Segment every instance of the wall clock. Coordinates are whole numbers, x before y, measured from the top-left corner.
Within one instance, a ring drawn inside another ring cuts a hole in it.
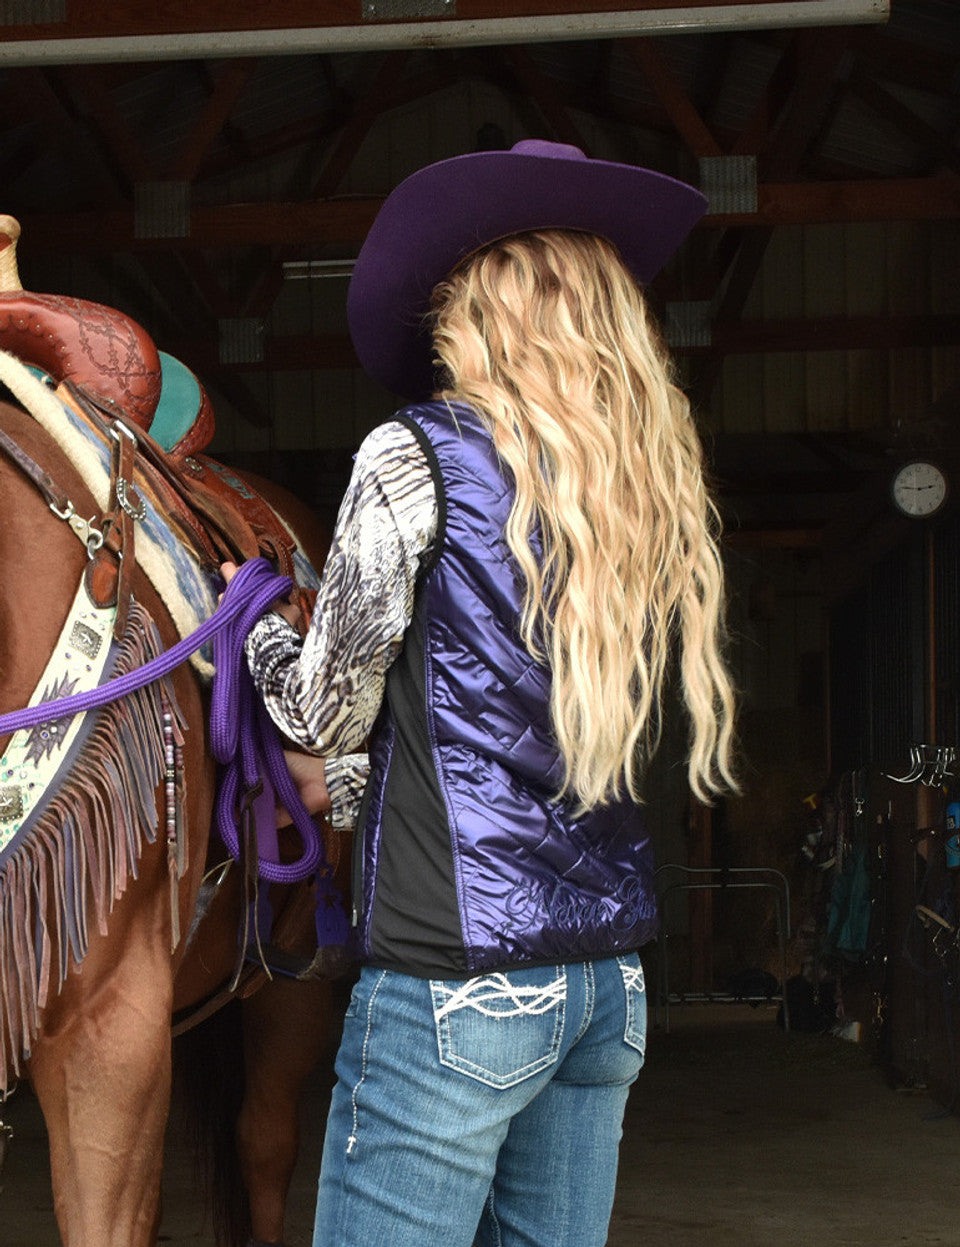
[[[928,461],[913,461],[900,467],[895,474],[892,483],[892,497],[895,505],[902,514],[911,518],[928,518],[940,511],[946,500],[948,490],[946,476],[940,467]]]

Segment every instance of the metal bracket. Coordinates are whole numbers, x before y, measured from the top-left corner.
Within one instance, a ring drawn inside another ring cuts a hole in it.
[[[758,205],[756,156],[751,154],[713,157],[701,157],[699,161],[700,179],[700,188],[708,198],[710,214],[743,213],[756,213]]]
[[[419,18],[456,17],[456,0],[363,0],[362,13],[364,22],[377,21],[396,21]]]
[[[711,300],[689,300],[666,303],[664,333],[667,344],[673,347],[710,347],[712,340],[712,320],[713,306]]]
[[[0,0],[0,25],[9,26],[41,25],[61,23],[67,21],[66,0]]]
[[[233,317],[218,320],[219,338],[219,363],[224,364],[259,363],[264,360],[264,324],[262,319],[254,317]]]
[[[190,236],[190,184],[185,181],[170,181],[137,182],[134,189],[134,234],[137,239],[160,238],[181,238]]]

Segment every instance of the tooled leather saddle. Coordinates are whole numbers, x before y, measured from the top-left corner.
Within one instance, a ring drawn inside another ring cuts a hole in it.
[[[115,474],[121,481],[133,479],[131,456],[136,458],[138,488],[146,488],[175,531],[193,550],[201,566],[214,573],[222,561],[241,561],[264,554],[296,582],[293,561],[296,540],[269,504],[247,481],[242,481],[204,453],[216,429],[212,405],[201,383],[183,363],[158,349],[149,334],[131,318],[116,309],[80,298],[28,292],[21,288],[14,254],[21,227],[11,216],[0,216],[0,347],[49,378],[63,401],[90,423],[107,430],[121,423],[134,436],[117,438]],[[131,537],[129,508],[121,500],[114,513],[103,516],[106,539],[102,548],[92,553],[87,586],[101,605],[118,595],[123,601],[129,569],[118,555]]]

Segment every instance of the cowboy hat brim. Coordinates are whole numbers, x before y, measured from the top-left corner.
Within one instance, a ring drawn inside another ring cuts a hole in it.
[[[596,233],[616,245],[627,268],[642,285],[650,282],[705,212],[707,201],[697,189],[663,174],[635,166],[587,158],[578,148],[530,139],[507,151],[487,151],[455,157],[423,168],[404,180],[386,199],[363,244],[352,275],[347,302],[349,328],[358,358],[367,373],[395,393],[416,401],[432,394],[435,385],[428,314],[431,292],[466,256],[500,238],[530,230],[567,229]]]

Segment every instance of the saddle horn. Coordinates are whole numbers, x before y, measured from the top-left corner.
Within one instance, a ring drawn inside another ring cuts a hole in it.
[[[23,289],[19,275],[16,254],[17,241],[20,235],[21,229],[18,221],[10,215],[0,213],[0,293],[17,292]]]
[[[51,376],[56,382],[71,381],[105,412],[123,416],[145,431],[150,428],[161,394],[161,361],[156,347],[146,330],[120,311],[86,300],[65,296],[38,294],[24,291],[18,274],[16,245],[22,231],[19,222],[10,215],[0,215],[0,347]]]

